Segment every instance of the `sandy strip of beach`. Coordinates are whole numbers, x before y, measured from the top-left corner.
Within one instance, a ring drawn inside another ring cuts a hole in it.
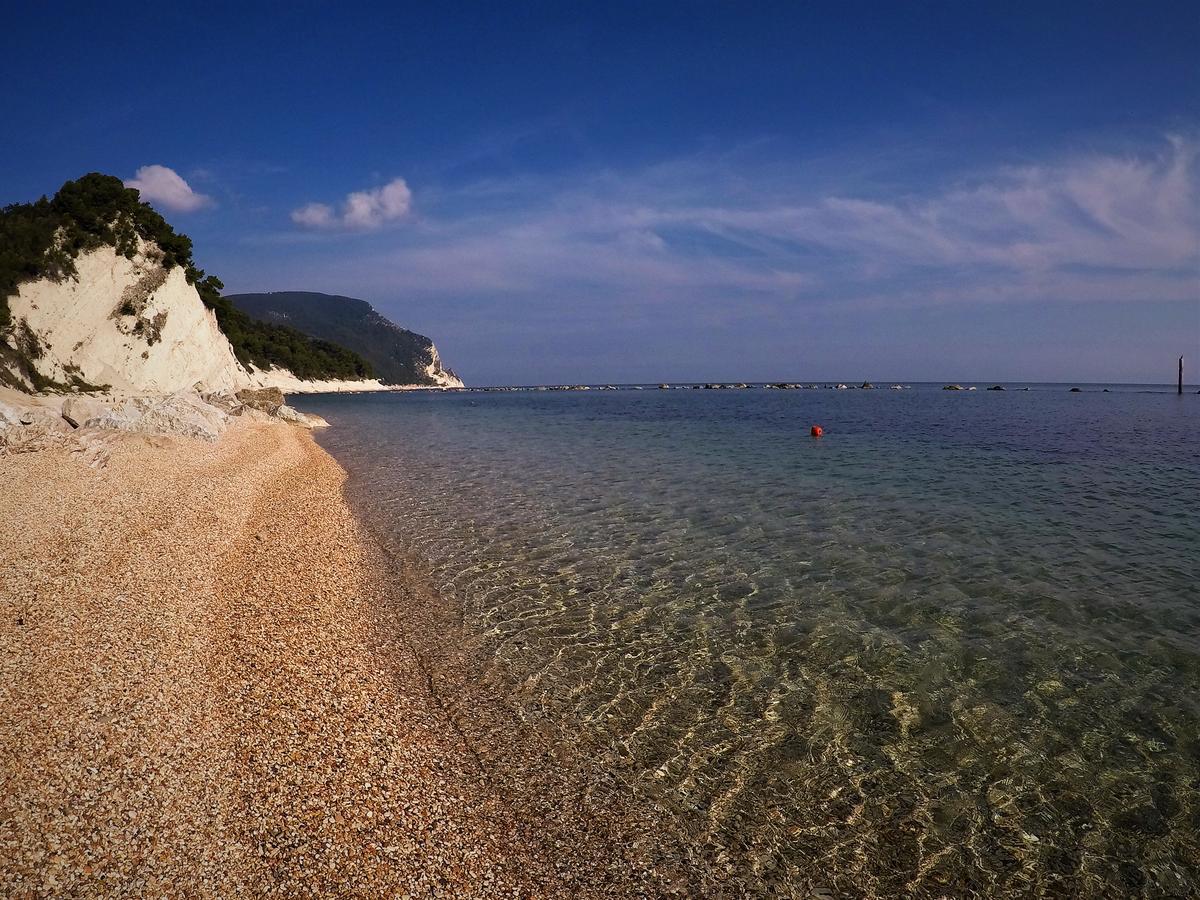
[[[555,797],[544,785],[561,783],[554,776],[492,773],[486,758],[495,748],[473,746],[444,697],[417,645],[404,632],[404,598],[379,564],[373,544],[341,497],[345,473],[301,428],[239,422],[213,444],[178,438],[112,437],[106,466],[66,447],[0,458],[0,896],[25,896],[657,896],[673,885],[650,872],[656,850],[605,817],[610,794],[589,789],[577,797]]]

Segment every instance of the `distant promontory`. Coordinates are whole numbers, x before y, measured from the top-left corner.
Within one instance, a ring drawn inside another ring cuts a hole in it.
[[[430,338],[405,329],[386,318],[364,300],[315,292],[290,291],[252,294],[230,294],[225,297],[237,308],[259,322],[290,327],[309,336],[347,348],[369,362],[376,377],[386,384],[461,387],[463,383],[452,370],[444,367],[437,349]]]

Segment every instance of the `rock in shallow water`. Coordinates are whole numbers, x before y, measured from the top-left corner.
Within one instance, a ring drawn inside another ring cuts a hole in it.
[[[304,413],[282,404],[274,413],[275,418],[308,428],[328,427],[329,423],[320,416]]]

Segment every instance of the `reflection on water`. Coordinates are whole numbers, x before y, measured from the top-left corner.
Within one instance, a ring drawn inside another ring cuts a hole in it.
[[[335,423],[321,440],[351,472],[350,495],[393,548],[417,559],[476,635],[520,708],[602,748],[639,788],[682,815],[697,853],[730,873],[731,883],[753,893],[802,894],[813,884],[847,896],[1196,895],[1200,862],[1200,555],[1200,403],[1167,395],[1126,394],[758,391],[314,397],[300,403]],[[814,421],[826,425],[825,439],[806,436]]]

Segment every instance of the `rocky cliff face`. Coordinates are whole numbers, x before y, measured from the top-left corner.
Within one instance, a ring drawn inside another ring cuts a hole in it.
[[[425,373],[430,383],[438,386],[449,387],[464,387],[464,383],[453,370],[444,366],[436,346],[430,341],[428,352],[428,362],[425,368]],[[393,324],[392,327],[398,327]]]
[[[284,368],[259,370],[241,365],[211,310],[206,307],[180,267],[164,268],[161,254],[153,243],[142,242],[131,260],[106,246],[80,255],[75,261],[76,275],[57,281],[46,278],[22,283],[7,302],[13,324],[0,344],[0,383],[28,391],[51,387],[153,394],[167,394],[194,389],[208,392],[231,391],[249,387],[277,387],[290,393],[383,390],[387,387],[378,380],[302,380]]]
[[[155,245],[143,243],[131,260],[106,246],[81,255],[76,260],[77,275],[58,281],[43,279],[23,283],[8,301],[12,323],[6,342],[25,359],[28,367],[14,364],[10,355],[6,381],[33,391],[48,381],[69,386],[167,394],[199,385],[206,390],[233,390],[248,383],[248,375],[237,360],[228,341],[179,266],[166,270]]]
[[[381,381],[390,385],[411,385],[435,387],[462,387],[463,383],[454,372],[444,366],[437,348],[429,338],[403,328],[386,318],[365,301],[349,297],[312,292],[274,292],[273,293],[225,295],[237,308],[259,321],[290,326],[312,337],[332,342],[352,350],[368,361]]]

